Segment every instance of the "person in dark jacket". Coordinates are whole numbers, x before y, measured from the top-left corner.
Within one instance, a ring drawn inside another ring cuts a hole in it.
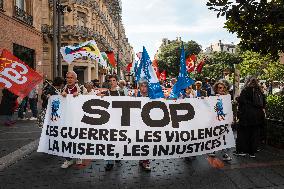
[[[17,96],[9,91],[10,90],[4,89],[3,88],[2,95],[3,93],[2,100],[0,106],[0,115],[4,115],[5,117],[4,125],[7,126],[11,126],[15,124],[16,122],[13,120],[12,119],[13,114],[15,110],[16,103],[16,99],[19,97]]]
[[[239,110],[238,114],[239,120],[239,127],[237,131],[236,151],[234,155],[242,155],[249,154],[251,158],[255,158],[255,154],[256,154],[259,142],[260,129],[263,127],[265,120],[265,113],[266,101],[265,96],[262,91],[257,79],[254,77],[250,77],[246,83],[240,95],[239,100]]]

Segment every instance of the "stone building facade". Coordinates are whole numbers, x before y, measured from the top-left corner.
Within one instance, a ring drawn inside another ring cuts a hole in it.
[[[4,48],[12,52],[16,56],[22,60],[26,63],[31,67],[38,70],[40,72],[40,66],[42,62],[42,51],[43,43],[41,29],[41,2],[37,0],[0,0],[0,48]]]
[[[119,66],[123,68],[127,66],[127,64],[132,62],[134,55],[133,49],[128,42],[126,36],[124,27],[122,23],[121,16],[122,5],[120,0],[61,0],[61,5],[67,5],[70,11],[65,11],[62,19],[61,34],[61,46],[72,45],[78,44],[93,39],[95,40],[101,52],[112,51],[117,55],[119,50]],[[42,21],[43,45],[43,65],[49,65],[45,71],[48,78],[52,78],[53,63],[52,54],[52,19],[53,17],[52,12],[53,7],[52,0],[42,0]],[[62,66],[63,76],[69,70],[74,70],[78,75],[78,79],[80,83],[96,79],[103,81],[104,75],[115,71],[108,69],[102,68],[98,63],[86,58],[75,60],[70,66],[62,60]]]

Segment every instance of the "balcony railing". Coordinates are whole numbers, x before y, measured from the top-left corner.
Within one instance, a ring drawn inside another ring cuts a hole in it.
[[[23,10],[16,6],[15,7],[15,14],[14,16],[18,19],[22,21],[31,26],[33,25],[33,17],[27,13]]]

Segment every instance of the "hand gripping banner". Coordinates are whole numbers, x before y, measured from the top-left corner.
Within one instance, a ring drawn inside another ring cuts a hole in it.
[[[102,97],[88,95],[84,96],[74,97],[69,95],[65,98],[58,96],[52,96],[49,101],[44,124],[38,148],[38,152],[43,152],[59,156],[86,159],[125,160],[164,159],[184,157],[200,155],[228,148],[234,147],[235,143],[231,127],[230,126],[233,120],[233,116],[230,95],[210,97],[203,99],[182,99],[174,101],[162,99],[150,100],[149,98],[123,97]]]

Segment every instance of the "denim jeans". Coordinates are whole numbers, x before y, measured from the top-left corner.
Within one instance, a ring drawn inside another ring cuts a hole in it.
[[[37,107],[37,98],[29,98],[30,109],[31,109],[33,117],[37,117],[38,112]]]

